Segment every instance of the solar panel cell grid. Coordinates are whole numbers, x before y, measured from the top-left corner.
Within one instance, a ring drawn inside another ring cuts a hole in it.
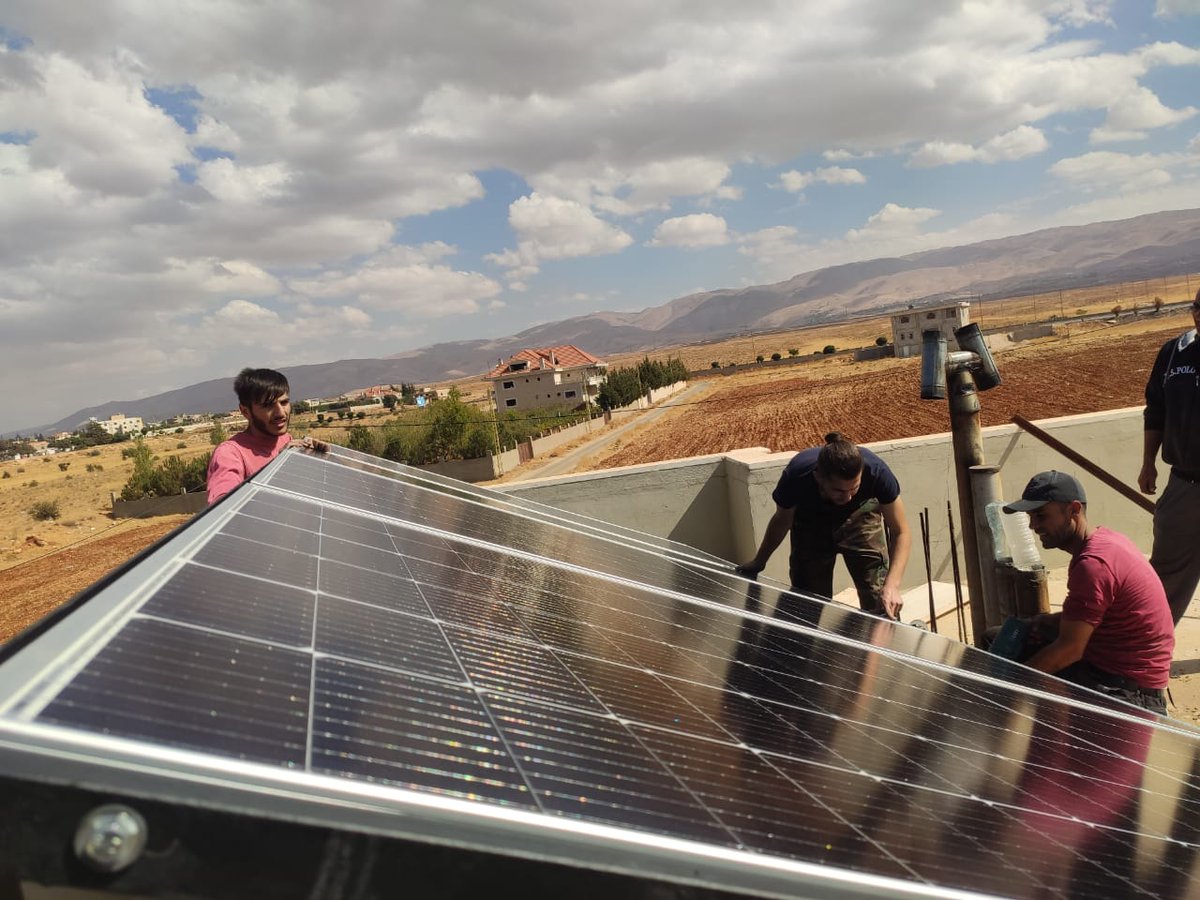
[[[1178,896],[1190,882],[1200,824],[1200,741],[1108,702],[939,638],[803,597],[787,596],[671,554],[659,554],[535,516],[536,509],[390,471],[285,453],[245,500],[171,561],[172,575],[150,581],[122,627],[77,668],[33,715],[38,722],[360,783],[529,813],[548,823],[570,820],[695,843],[699,860],[710,847],[744,854],[747,867],[766,858],[913,883],[1022,896],[1127,895]],[[378,795],[411,817],[419,813],[394,791]]]

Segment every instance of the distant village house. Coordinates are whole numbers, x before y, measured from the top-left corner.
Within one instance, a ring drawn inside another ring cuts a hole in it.
[[[951,347],[957,348],[954,336],[954,330],[969,323],[969,301],[959,301],[949,305],[908,310],[891,316],[891,325],[896,358],[920,356],[925,331],[937,331],[945,336]]]
[[[144,431],[145,426],[141,417],[128,417],[120,413],[115,413],[105,420],[90,419],[107,434],[114,435],[121,433],[130,435]]]
[[[554,347],[522,349],[507,361],[502,360],[484,377],[493,383],[496,409],[498,413],[558,406],[574,407],[595,402],[607,369],[606,363],[573,345],[563,345]]]

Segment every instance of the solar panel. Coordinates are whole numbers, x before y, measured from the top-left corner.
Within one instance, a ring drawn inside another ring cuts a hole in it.
[[[164,865],[174,851],[202,858],[214,839],[254,823],[254,842],[268,858],[275,839],[301,847],[314,827],[356,863],[356,879],[394,885],[394,860],[404,858],[406,883],[441,852],[472,860],[427,871],[431,891],[469,872],[520,872],[522,884],[584,891],[666,883],[743,894],[785,896],[1185,896],[1194,893],[1200,834],[1200,743],[1196,731],[930,633],[738,578],[727,561],[667,541],[337,448],[325,456],[286,452],[258,476],[115,577],[92,588],[53,621],[0,651],[0,846],[24,847],[17,873],[26,879],[70,881],[79,875],[11,825],[36,804],[66,810],[46,838],[61,841],[93,799],[118,799],[133,809],[168,810],[166,846],[112,877],[110,888],[139,889],[196,890],[202,867]],[[322,875],[307,864],[280,865],[272,883],[310,892]],[[261,896],[260,864],[231,883],[205,884],[213,896]]]

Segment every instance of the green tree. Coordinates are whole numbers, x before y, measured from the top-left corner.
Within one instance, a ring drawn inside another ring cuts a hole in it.
[[[393,411],[400,401],[400,398],[395,394],[389,393],[384,395],[382,399],[384,407],[389,411]]]
[[[210,432],[209,439],[211,446],[216,446],[228,439],[228,435],[220,422],[216,422]]]
[[[350,428],[347,440],[347,446],[351,449],[377,456],[382,455],[385,447],[384,435],[380,432],[360,425],[355,425]]]

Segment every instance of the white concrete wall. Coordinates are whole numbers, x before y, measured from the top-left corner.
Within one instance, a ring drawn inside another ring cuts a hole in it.
[[[726,558],[732,558],[730,516],[723,456],[715,455],[650,465],[625,467],[578,475],[536,479],[497,486],[498,490],[514,493],[535,501],[678,541]]]
[[[793,452],[773,453],[758,447],[719,456],[709,456],[550,479],[535,479],[500,487],[535,500],[696,546],[737,563],[753,556],[774,508],[770,495]],[[913,550],[904,581],[905,589],[925,582],[925,566],[920,537],[919,512],[928,508],[931,527],[931,561],[934,580],[952,580],[947,505],[950,500],[962,566],[962,533],[950,437],[949,433],[867,445],[889,464],[900,481],[907,517],[914,533]],[[983,429],[985,462],[999,467],[1002,497],[1016,499],[1031,476],[1040,470],[1058,469],[1078,476],[1089,495],[1089,520],[1126,533],[1148,554],[1153,534],[1150,514],[1014,424]],[[1127,484],[1134,485],[1141,458],[1142,434],[1141,408],[1043,420],[1035,424]],[[766,575],[787,582],[787,541],[773,556]],[[1043,561],[1049,569],[1064,567],[1070,558],[1062,551],[1043,551]],[[835,577],[835,592],[849,586],[849,578],[840,562]],[[1160,486],[1167,476],[1160,463]]]

